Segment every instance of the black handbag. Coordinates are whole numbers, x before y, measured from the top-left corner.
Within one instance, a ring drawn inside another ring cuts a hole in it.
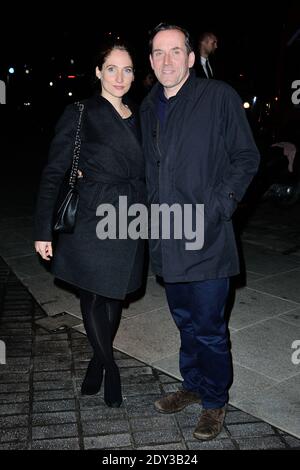
[[[82,116],[84,108],[83,104],[79,102],[75,102],[79,109],[79,117],[75,139],[72,164],[66,193],[58,207],[57,211],[54,218],[53,231],[57,233],[71,233],[74,231],[79,200],[79,195],[76,187],[76,183],[78,176],[78,171],[81,141],[81,136],[80,138]]]

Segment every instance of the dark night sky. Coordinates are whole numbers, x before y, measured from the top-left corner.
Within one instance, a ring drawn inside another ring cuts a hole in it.
[[[113,31],[129,38],[137,53],[139,68],[148,63],[148,52],[147,47],[148,31],[161,21],[172,22],[186,27],[194,39],[202,30],[213,30],[219,38],[219,48],[215,57],[223,64],[229,76],[232,70],[245,73],[258,92],[275,91],[284,26],[291,15],[287,6],[290,2],[281,2],[276,6],[267,3],[262,9],[262,2],[245,2],[235,3],[197,2],[182,2],[182,6],[176,6],[171,2],[140,2],[136,8],[128,1],[119,6],[117,2],[106,2],[98,5],[94,3],[87,8],[83,2],[67,6],[64,13],[52,2],[29,9],[27,3],[22,10],[18,7],[18,15],[10,13],[4,15],[0,32],[1,47],[0,66],[0,75],[5,78],[5,68],[9,65],[26,63],[35,68],[37,77],[49,76],[51,57],[55,56],[57,64],[61,63],[61,69],[65,67],[66,60],[73,56],[82,72],[86,72],[91,65],[95,47],[99,44],[104,32]],[[300,12],[297,20],[300,27]]]

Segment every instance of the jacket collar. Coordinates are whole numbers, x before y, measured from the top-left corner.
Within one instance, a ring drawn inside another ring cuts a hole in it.
[[[195,83],[197,79],[194,69],[190,69],[189,77],[179,90],[175,96],[179,98],[188,100],[192,99],[192,90],[194,89]],[[144,100],[141,106],[141,112],[146,111],[149,107],[154,108],[156,107],[157,100],[162,90],[163,86],[159,82],[154,85],[152,89]]]

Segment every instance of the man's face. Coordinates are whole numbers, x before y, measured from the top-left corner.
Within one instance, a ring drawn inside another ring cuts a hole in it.
[[[165,30],[157,33],[153,40],[152,52],[150,56],[151,65],[158,80],[164,86],[166,95],[170,97],[176,95],[176,94],[189,76],[189,68],[194,65],[195,57],[194,53],[192,52],[188,54],[185,42],[185,36],[181,31],[175,30]]]
[[[207,37],[202,43],[202,45],[204,52],[208,55],[213,54],[217,48],[218,46],[218,41],[216,37],[217,36],[209,36],[211,37]]]

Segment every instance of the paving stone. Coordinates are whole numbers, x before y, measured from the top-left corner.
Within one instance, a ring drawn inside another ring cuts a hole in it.
[[[34,372],[33,380],[36,382],[41,381],[59,381],[59,380],[63,381],[70,380],[71,378],[71,372],[69,371],[65,371],[63,372],[60,371],[56,372]]]
[[[28,436],[28,429],[27,427],[25,428],[21,428],[5,430],[0,430],[0,441],[1,443],[15,441],[26,441]]]
[[[73,389],[73,383],[70,379],[69,381],[54,381],[48,382],[50,381],[46,381],[38,382],[40,381],[35,382],[33,386],[36,391],[41,390],[39,391],[48,390],[56,390],[65,389],[69,390]]]
[[[225,419],[225,424],[240,424],[247,423],[262,422],[259,419],[241,411],[233,411],[231,412],[227,412]]]
[[[71,390],[67,390],[41,391],[35,391],[33,397],[36,402],[38,401],[51,400],[58,400],[69,399],[74,398],[74,394],[73,390],[69,389]]]
[[[112,419],[116,420],[118,419],[122,420],[126,418],[125,408],[109,408],[105,406],[101,406],[103,407],[98,407],[94,409],[84,409],[80,410],[80,413],[82,422],[88,421],[92,421],[94,422],[104,420]]]
[[[159,395],[160,391],[158,383],[147,383],[145,384],[123,384],[122,388],[123,394],[123,396],[127,396],[126,397],[130,396],[139,395],[138,396],[145,393],[150,394],[154,394],[155,396]]]
[[[67,341],[68,340],[68,336],[67,333],[58,332],[54,332],[49,334],[46,333],[42,335],[38,334],[36,337],[36,343],[48,341],[55,342],[63,341]]]
[[[296,449],[300,450],[300,439],[294,438],[296,437],[291,436],[287,435],[289,436],[284,436],[284,440],[290,448]]]
[[[147,446],[137,447],[137,450],[151,450],[155,451],[172,450],[186,450],[187,448],[184,443],[179,442],[177,443],[170,443],[162,445],[159,445],[157,444],[153,446]]]
[[[104,434],[112,434],[129,433],[129,425],[128,421],[124,419],[122,420],[118,420],[104,419],[106,420],[92,421],[94,422],[87,421],[82,423],[82,427],[84,436],[96,436]]]
[[[25,442],[21,443],[17,443],[11,442],[13,443],[6,443],[0,444],[0,450],[11,450],[9,451],[16,450],[27,450],[27,443]]]
[[[137,378],[137,379],[142,375],[146,375],[153,376],[153,372],[151,368],[152,367],[145,366],[147,367],[138,367],[122,368],[120,371],[121,378]]]
[[[146,431],[146,430],[138,432],[133,432],[133,438],[137,446],[139,446],[158,443],[158,444],[170,442],[178,442],[182,440],[181,434],[179,432],[176,428],[171,429],[164,429],[162,430],[158,429],[154,431],[150,430],[151,431]]]
[[[35,372],[48,372],[55,371],[59,372],[63,370],[69,371],[71,367],[71,360],[65,360],[64,358],[60,358],[60,360],[48,362],[40,362],[34,361],[34,368]]]
[[[64,438],[60,439],[55,439],[47,440],[49,439],[42,440],[38,440],[32,441],[32,449],[35,450],[79,450],[79,443],[77,438]]]
[[[24,414],[29,413],[29,404],[25,403],[21,403],[23,404],[10,404],[0,405],[0,416],[19,414]]]
[[[43,439],[49,439],[63,437],[76,437],[78,433],[77,426],[76,424],[63,424],[59,425],[37,426],[32,427],[32,440]]]
[[[26,392],[29,391],[29,382],[25,383],[21,383],[1,383],[1,392],[6,393],[22,392]]]
[[[86,396],[84,397],[80,396],[79,401],[81,410],[100,407],[104,405],[102,397],[99,395],[95,396]]]
[[[46,426],[54,424],[55,425],[69,423],[76,423],[77,420],[76,415],[74,411],[69,411],[67,412],[59,412],[45,413],[47,412],[39,413],[34,413],[32,416],[32,422],[33,426]]]
[[[127,358],[129,359],[117,359],[116,362],[119,368],[124,368],[135,367],[133,368],[140,367],[145,367],[145,364],[135,359]]]
[[[46,412],[57,411],[71,411],[75,409],[75,401],[73,400],[60,400],[56,401],[49,401],[37,402],[33,403],[33,412],[36,413]]]
[[[19,372],[21,373],[1,373],[0,376],[0,383],[6,383],[6,384],[10,383],[14,383],[25,382],[28,380],[29,380],[29,375],[27,372],[23,373]]]
[[[260,437],[251,438],[245,439],[236,439],[236,441],[241,451],[242,450],[246,450],[281,449],[286,449],[286,447],[279,437],[273,436],[262,436]]]
[[[126,433],[127,434],[113,434],[104,436],[94,437],[88,437],[84,439],[84,449],[101,449],[118,448],[122,446],[130,446],[131,442],[131,438],[130,434]]]
[[[239,437],[243,437],[248,436],[246,437],[256,436],[271,435],[275,432],[273,428],[268,424],[263,422],[258,422],[260,423],[247,423],[240,425],[241,424],[231,425],[227,425],[227,428],[231,436],[235,438]]]
[[[1,430],[13,428],[24,427],[28,425],[29,417],[28,415],[16,415],[11,416],[6,416],[8,417],[1,416]]]
[[[24,403],[29,401],[29,393],[1,393],[0,396],[0,405],[17,403]]]
[[[166,383],[179,383],[177,384],[181,383],[180,381],[176,380],[172,377],[168,375],[164,375],[161,373],[159,373],[158,376],[159,381],[163,384]]]
[[[131,418],[130,421],[131,425],[131,429],[135,432],[145,430],[164,429],[168,429],[177,428],[175,417],[163,415],[158,416],[154,417]]]

